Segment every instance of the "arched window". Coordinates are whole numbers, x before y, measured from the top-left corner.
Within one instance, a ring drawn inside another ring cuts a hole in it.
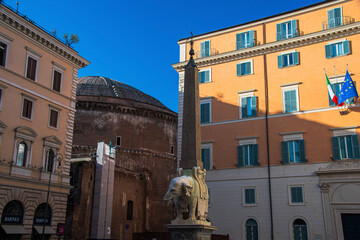
[[[247,219],[245,226],[246,224],[246,240],[258,240],[258,226],[257,222],[253,219],[249,219],[248,221]]]
[[[26,143],[23,141],[21,141],[18,145],[17,149],[16,162],[16,166],[26,166],[27,154],[28,149]]]
[[[307,226],[304,220],[300,219],[296,219],[293,224],[294,240],[308,240],[307,227]]]
[[[45,221],[45,225],[51,225],[52,212],[50,207],[48,204],[44,203],[41,203],[36,209],[34,215],[34,225],[43,225]]]
[[[6,204],[6,206],[4,207],[1,219],[1,224],[23,224],[24,209],[22,205],[19,201],[13,200]]]
[[[53,150],[52,149],[48,149],[46,153],[45,166],[44,165],[45,171],[50,172],[54,171],[53,170],[54,161],[54,157],[55,155]]]
[[[132,220],[133,218],[133,201],[129,200],[127,203],[127,220]]]

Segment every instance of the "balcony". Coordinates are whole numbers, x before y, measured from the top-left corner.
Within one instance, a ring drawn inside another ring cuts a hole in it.
[[[218,54],[219,54],[219,51],[215,49],[211,48],[211,49],[208,50],[210,51],[205,51],[201,50],[196,52],[195,57],[196,58],[201,58],[211,56]]]
[[[355,20],[355,19],[348,16],[342,16],[344,17],[340,17],[329,20],[322,23],[322,29],[324,30],[333,28],[344,25],[350,24],[356,21]]]

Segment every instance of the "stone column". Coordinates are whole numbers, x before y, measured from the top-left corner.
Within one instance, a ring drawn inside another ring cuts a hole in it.
[[[324,219],[326,240],[334,240],[335,238],[334,239],[335,234],[333,226],[333,219],[332,215],[331,203],[330,192],[331,184],[327,182],[322,182],[318,184],[321,190],[322,202]]]

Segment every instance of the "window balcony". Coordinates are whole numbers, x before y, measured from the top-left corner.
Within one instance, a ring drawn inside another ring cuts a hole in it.
[[[218,54],[219,54],[219,51],[215,49],[212,48],[207,51],[201,51],[201,50],[196,52],[195,57],[196,58],[201,58],[211,56]]]
[[[344,25],[350,24],[356,21],[355,20],[355,19],[348,16],[342,16],[344,17],[339,17],[331,19],[332,20],[324,21],[322,24],[322,29],[324,30],[333,28]]]

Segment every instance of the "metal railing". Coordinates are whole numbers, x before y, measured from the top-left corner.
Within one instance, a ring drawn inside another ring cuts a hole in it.
[[[219,51],[215,49],[211,48],[212,49],[208,49],[210,50],[208,51],[201,50],[196,52],[195,57],[196,58],[201,58],[211,56],[218,54],[219,54]]]
[[[44,28],[31,19],[26,16],[26,15],[21,13],[16,9],[7,4],[3,1],[0,0],[0,5],[2,5],[4,6],[18,15],[27,21],[43,31],[60,42],[73,49],[73,47],[67,45],[64,39],[59,38],[56,34],[56,32],[51,32],[48,30]]]
[[[322,24],[322,29],[324,30],[334,28],[340,26],[349,24],[354,22],[355,20],[352,18],[348,16],[342,16],[344,17],[339,17],[326,21],[325,20]]]

